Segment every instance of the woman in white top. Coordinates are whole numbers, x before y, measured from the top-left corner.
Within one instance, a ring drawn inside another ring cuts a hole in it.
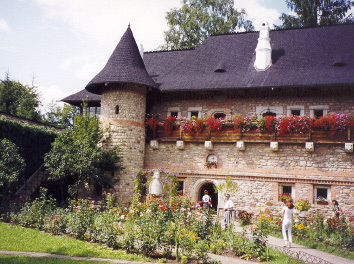
[[[228,228],[230,224],[231,216],[233,209],[234,205],[232,200],[230,199],[230,195],[228,194],[226,194],[226,200],[224,206],[224,216],[225,228]]]
[[[209,207],[211,204],[211,198],[208,194],[208,191],[206,190],[204,190],[204,196],[202,197],[203,207],[205,210],[209,209]]]
[[[292,228],[292,216],[294,209],[293,200],[291,199],[287,199],[284,207],[283,208],[283,213],[284,217],[283,218],[282,229],[283,237],[285,242],[283,246],[284,247],[291,247],[292,240],[292,236],[291,232]],[[288,233],[288,239],[286,235],[286,234],[286,230]]]

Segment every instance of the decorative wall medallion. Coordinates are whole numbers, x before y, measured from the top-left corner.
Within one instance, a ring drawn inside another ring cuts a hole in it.
[[[177,140],[176,143],[176,148],[182,150],[185,148],[184,141],[182,140]]]
[[[213,150],[213,145],[212,141],[205,141],[205,149],[209,150]]]
[[[306,141],[305,146],[306,151],[310,152],[314,152],[314,143],[312,142],[307,142]]]
[[[278,151],[278,142],[270,142],[270,150],[273,151]]]
[[[353,152],[353,143],[345,143],[345,152]]]
[[[236,143],[236,147],[237,149],[242,151],[245,150],[245,145],[244,141],[237,141]]]
[[[159,147],[158,141],[156,140],[151,140],[150,143],[150,147],[153,149],[158,149]]]
[[[217,162],[217,156],[213,154],[212,154],[207,157],[207,161],[212,162]]]

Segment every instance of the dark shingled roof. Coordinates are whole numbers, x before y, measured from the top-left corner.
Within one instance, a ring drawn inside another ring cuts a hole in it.
[[[179,91],[207,90],[270,87],[306,87],[328,85],[354,85],[354,25],[344,25],[275,31],[270,32],[272,51],[272,65],[267,71],[256,71],[254,67],[255,53],[259,32],[240,33],[212,36],[194,50],[163,51],[143,53],[146,71],[130,28],[128,28],[104,69],[88,84],[87,89],[93,92],[101,92],[105,82],[124,82],[141,84],[152,87],[158,87],[162,92]]]
[[[92,103],[97,102],[98,102],[98,106],[101,100],[101,96],[96,94],[91,93],[84,89],[63,99],[61,101],[77,106],[79,106],[82,104],[83,100],[85,100],[89,103],[91,103],[90,105],[94,105]]]
[[[90,93],[101,94],[105,87],[105,83],[131,83],[154,88],[157,88],[157,85],[147,72],[143,61],[140,54],[132,32],[128,25],[128,28],[110,57],[106,65],[88,84],[86,88]]]
[[[176,52],[161,52],[158,57],[156,53],[148,53],[144,54],[147,70],[160,85],[160,91],[207,90],[241,88],[274,87],[307,86],[347,84],[354,84],[354,25],[339,25],[341,26],[320,27],[303,29],[276,31],[270,31],[272,50],[272,65],[267,71],[256,71],[254,67],[255,55],[255,49],[257,45],[258,32],[212,36],[197,48],[191,51],[179,51],[176,55],[177,59],[171,61],[170,55]],[[340,65],[345,65],[337,67],[332,65],[340,58]],[[222,65],[222,70],[214,71]],[[157,69],[163,69],[159,73]]]

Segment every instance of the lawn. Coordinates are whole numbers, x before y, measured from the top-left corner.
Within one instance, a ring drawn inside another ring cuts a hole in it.
[[[141,261],[150,261],[152,259],[135,254],[129,254],[120,250],[114,250],[104,245],[100,245],[78,240],[63,236],[56,236],[33,229],[24,228],[19,226],[0,222],[0,250],[35,252],[40,252],[65,255],[88,257],[119,259]],[[54,263],[60,263],[59,261]]]
[[[109,262],[97,261],[89,261],[79,260],[63,259],[55,258],[35,257],[26,257],[18,256],[0,255],[0,264],[104,264]]]

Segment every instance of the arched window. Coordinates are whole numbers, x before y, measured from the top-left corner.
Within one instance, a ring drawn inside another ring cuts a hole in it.
[[[116,105],[115,110],[115,114],[119,114],[119,105]]]
[[[217,120],[219,118],[224,119],[226,116],[226,114],[222,113],[215,113],[214,116]]]

